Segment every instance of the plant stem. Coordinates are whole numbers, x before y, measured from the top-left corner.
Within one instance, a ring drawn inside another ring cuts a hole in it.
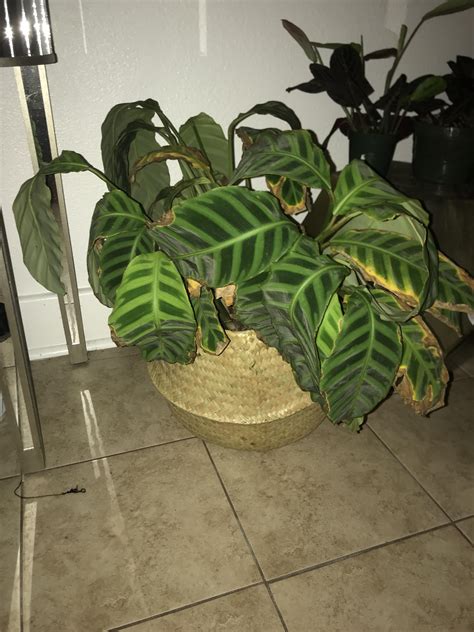
[[[326,228],[322,231],[318,237],[318,241],[321,245],[321,248],[324,249],[327,245],[333,235],[343,227],[349,221],[353,218],[353,215],[351,215],[338,218],[334,216],[329,223]]]
[[[417,32],[423,23],[422,19],[417,25],[410,36],[407,42],[402,47],[395,58],[392,66],[387,75],[384,91],[385,95],[390,87],[396,70],[402,58],[414,37]]]

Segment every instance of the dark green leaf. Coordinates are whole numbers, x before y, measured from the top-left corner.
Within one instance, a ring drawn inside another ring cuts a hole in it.
[[[175,266],[163,252],[155,252],[139,256],[132,260],[125,272],[122,282],[117,291],[116,303],[109,320],[113,338],[120,345],[137,345],[146,360],[164,360],[171,363],[189,363],[194,358],[196,326],[194,315],[183,281]]]
[[[190,118],[180,127],[179,132],[182,139],[187,146],[199,149],[202,154],[207,157],[215,176],[224,176],[228,179],[230,176],[230,170],[228,150],[228,142],[220,125],[216,123],[212,117],[205,113],[201,113]]]
[[[197,323],[201,347],[207,352],[216,355],[220,355],[229,344],[229,340],[219,320],[214,302],[214,296],[212,290],[202,286],[199,297],[192,297],[191,300]]]
[[[284,28],[295,40],[301,47],[305,53],[308,58],[312,61],[317,61],[317,55],[314,49],[312,44],[309,39],[303,31],[303,30],[291,22],[287,20],[283,19],[282,22]]]
[[[22,248],[24,262],[31,275],[48,290],[59,295],[65,295],[65,289],[61,281],[62,269],[62,252],[59,228],[51,210],[51,193],[42,176],[39,174],[23,183],[13,203],[13,210]]]
[[[129,197],[126,193],[118,189],[104,195],[102,199],[96,204],[91,223],[89,241],[89,249],[99,239],[104,239],[115,234],[126,231],[132,231],[137,232],[141,231],[145,228],[147,220],[140,205]]]
[[[334,422],[349,421],[367,414],[381,401],[386,397],[394,381],[401,357],[402,350],[398,324],[382,319],[372,308],[370,295],[361,289],[353,291],[349,297],[345,311],[341,330],[331,354],[322,364],[320,386],[326,402],[328,416]]]
[[[197,197],[185,201],[173,208],[168,225],[155,227],[151,233],[158,244],[173,260],[183,275],[215,288],[243,281],[257,275],[282,256],[299,235],[299,228],[281,212],[276,198],[269,193],[250,191],[245,188],[228,186],[216,188]]]
[[[464,11],[470,9],[474,7],[474,0],[449,0],[442,3],[427,13],[423,16],[422,21],[425,21],[432,18],[450,14]]]
[[[385,48],[383,49],[379,49],[365,55],[364,56],[364,61],[383,59],[386,59],[391,57],[395,57],[397,54],[397,48]]]

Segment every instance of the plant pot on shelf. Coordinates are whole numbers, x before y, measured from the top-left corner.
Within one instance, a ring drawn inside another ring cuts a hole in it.
[[[389,134],[358,132],[351,131],[349,134],[349,160],[362,159],[370,166],[382,176],[386,175],[390,166],[398,139],[397,135]]]
[[[453,185],[466,184],[474,180],[474,129],[468,128],[438,126],[427,123],[416,123],[414,132],[413,155],[413,173],[418,180]]]
[[[177,418],[192,432],[202,438],[224,446],[239,449],[266,450],[282,446],[295,441],[307,435],[321,423],[325,416],[321,408],[313,403],[308,393],[301,390],[295,382],[291,368],[282,358],[276,349],[269,347],[259,340],[254,331],[226,332],[231,342],[219,357],[199,350],[194,363],[185,365],[156,361],[149,364],[149,372],[152,380],[158,390],[168,401]]]

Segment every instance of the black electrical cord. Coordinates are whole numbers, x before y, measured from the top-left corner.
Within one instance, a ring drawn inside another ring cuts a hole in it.
[[[71,488],[65,491],[57,493],[36,495],[30,496],[25,496],[18,492],[23,483],[23,480],[20,480],[20,482],[15,489],[14,493],[18,498],[25,499],[36,499],[40,498],[60,496],[68,494],[81,493],[86,493],[86,488],[81,488],[77,485],[73,488]]]

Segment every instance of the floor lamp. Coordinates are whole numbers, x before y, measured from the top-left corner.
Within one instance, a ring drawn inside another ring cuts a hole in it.
[[[40,164],[55,158],[58,154],[45,64],[55,63],[57,59],[53,44],[47,0],[0,0],[0,66],[14,66],[20,102],[28,137],[30,153],[34,171],[38,170]],[[51,190],[52,208],[61,230],[63,250],[63,273],[62,280],[66,289],[66,295],[58,298],[70,361],[73,365],[87,361],[87,352],[69,229],[61,175],[48,176],[48,185]]]

